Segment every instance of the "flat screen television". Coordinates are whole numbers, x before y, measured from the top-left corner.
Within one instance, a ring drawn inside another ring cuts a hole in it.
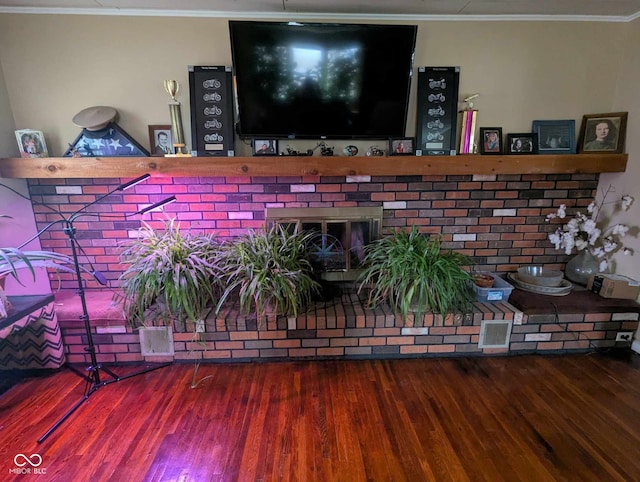
[[[404,136],[406,123],[417,27],[412,25],[344,24],[242,21],[229,21],[237,101],[237,131],[241,138],[293,138],[375,139]]]

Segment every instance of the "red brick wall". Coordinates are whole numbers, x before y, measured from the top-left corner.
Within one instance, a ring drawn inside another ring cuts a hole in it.
[[[237,235],[248,228],[263,226],[266,207],[303,207],[384,206],[384,231],[417,223],[425,232],[442,233],[446,246],[474,256],[481,268],[499,272],[515,271],[518,265],[535,262],[562,269],[568,257],[554,250],[546,237],[551,228],[545,221],[545,215],[563,202],[569,206],[587,206],[593,197],[598,183],[598,174],[425,176],[353,177],[226,177],[176,178],[154,177],[128,191],[115,193],[87,209],[91,213],[104,213],[103,217],[85,216],[76,221],[77,237],[89,261],[115,285],[121,270],[118,257],[123,245],[140,225],[141,216],[126,218],[122,216],[172,195],[179,201],[167,207],[167,212],[178,217],[183,228],[214,232],[224,237]],[[61,218],[55,211],[69,215],[130,179],[42,179],[28,181],[39,229]],[[44,233],[41,238],[42,248],[70,253],[69,241],[59,224]],[[73,279],[61,274],[63,288],[76,288]],[[146,218],[154,225],[161,226],[162,214],[156,213]]]
[[[413,316],[403,321],[386,306],[366,307],[359,296],[345,294],[339,299],[326,303],[312,303],[296,318],[279,317],[260,321],[229,310],[205,320],[206,333],[194,334],[192,326],[173,328],[175,360],[234,361],[315,358],[359,358],[441,356],[461,356],[530,353],[561,353],[605,350],[619,346],[628,348],[628,343],[616,343],[616,334],[621,331],[634,332],[638,326],[638,312],[558,314],[526,314],[506,302],[490,303],[476,302],[472,314],[444,317],[428,313],[414,321]],[[94,316],[91,323],[98,362],[121,363],[143,361],[138,335],[124,320],[106,319]],[[79,317],[79,307],[76,299],[75,309],[67,307],[65,312],[58,312],[68,362],[87,363],[91,360],[86,351],[87,337]],[[513,325],[508,348],[480,348],[478,344],[483,320],[512,320]],[[146,361],[170,361],[171,357],[150,356]]]

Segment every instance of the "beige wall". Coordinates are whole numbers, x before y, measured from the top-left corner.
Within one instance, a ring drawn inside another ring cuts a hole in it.
[[[13,219],[0,218],[0,247],[16,246],[16,240],[27,240],[35,234],[36,228],[30,201],[23,199],[0,186],[0,214],[12,214]],[[14,133],[15,128],[4,77],[0,68],[0,157],[13,157],[19,154]],[[10,277],[6,281],[5,288],[6,292],[13,295],[22,294],[40,294],[52,292],[45,270],[38,270],[36,280],[32,281],[31,277],[25,270],[22,285]],[[0,182],[23,194],[28,195],[26,181],[18,179],[4,179],[0,178]],[[25,248],[35,250],[40,249],[39,240],[35,240]]]
[[[119,125],[143,145],[148,146],[147,125],[169,123],[168,98],[162,87],[163,79],[177,79],[184,87],[178,99],[183,103],[183,116],[188,140],[189,124],[188,65],[232,65],[226,19],[194,18],[21,15],[0,14],[0,64],[3,68],[17,128],[32,128],[44,131],[51,155],[60,155],[80,132],[70,119],[87,106],[106,105],[115,107],[120,113]],[[479,125],[502,126],[505,132],[529,131],[533,119],[581,118],[583,114],[610,110],[614,101],[616,75],[620,69],[624,53],[625,31],[623,24],[575,22],[420,22],[419,26],[415,65],[461,65],[461,95],[480,92],[476,107],[480,110]],[[409,136],[415,132],[415,106],[413,102],[408,129]]]
[[[640,43],[640,19],[626,26],[628,38],[626,46],[613,108],[616,111],[629,111],[629,116],[627,129],[626,148],[627,152],[631,153],[626,172],[622,174],[602,174],[600,181],[600,188],[605,189],[610,185],[614,185],[618,194],[632,194],[636,201],[629,212],[619,214],[611,221],[624,223],[634,227],[633,236],[625,237],[625,244],[635,251],[635,256],[630,257],[618,255],[616,272],[640,280],[640,214],[640,166],[639,162],[640,154],[640,138],[636,135],[640,127],[640,92],[638,92],[638,79],[640,79],[640,53],[637,47]],[[636,335],[636,342],[640,350],[640,327]]]
[[[15,127],[7,90],[1,63],[0,65],[0,156],[8,156],[13,157],[18,155],[19,153],[14,133]]]

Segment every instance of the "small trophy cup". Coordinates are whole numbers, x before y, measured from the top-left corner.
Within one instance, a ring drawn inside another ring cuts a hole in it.
[[[185,144],[181,114],[181,106],[180,102],[176,100],[176,96],[179,91],[179,83],[175,80],[164,80],[164,86],[165,90],[171,97],[169,104],[171,119],[174,153],[175,154],[166,154],[165,157],[174,157],[178,156],[189,157],[190,155],[187,150]]]

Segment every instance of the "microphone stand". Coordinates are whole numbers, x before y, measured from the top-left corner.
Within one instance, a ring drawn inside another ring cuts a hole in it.
[[[78,244],[74,222],[81,216],[100,216],[100,214],[88,213],[84,212],[87,208],[117,191],[125,190],[151,177],[147,174],[117,188],[93,201],[67,217],[59,213],[65,225],[63,230],[70,240],[72,254],[77,282],[77,293],[81,301],[82,313],[80,319],[83,321],[87,339],[87,345],[85,350],[89,355],[91,364],[86,369],[86,375],[71,367],[70,368],[86,380],[83,396],[36,441],[41,444],[94,393],[99,389],[104,386],[153,371],[171,365],[171,362],[156,365],[124,376],[118,375],[98,362],[96,355],[96,349],[91,330],[90,318],[88,312],[83,282],[81,276],[81,269],[78,257]],[[120,217],[127,217],[146,213],[159,208],[176,200],[175,195],[163,201],[156,203],[130,215],[124,214]],[[104,277],[99,273],[93,273],[100,284],[106,284]],[[111,378],[104,379],[100,376],[102,372]]]

